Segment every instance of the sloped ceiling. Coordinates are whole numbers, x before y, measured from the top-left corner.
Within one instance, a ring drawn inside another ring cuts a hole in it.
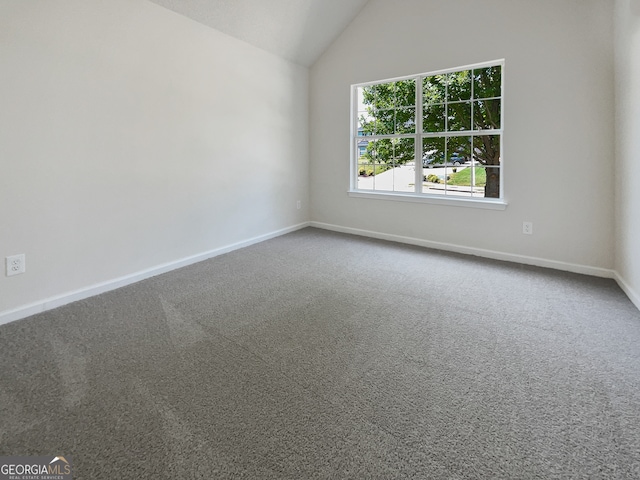
[[[155,3],[199,22],[291,61],[306,66],[311,66],[333,41],[358,14],[368,0],[149,0]]]

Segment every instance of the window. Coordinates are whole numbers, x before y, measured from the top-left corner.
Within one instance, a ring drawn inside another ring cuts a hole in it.
[[[381,194],[430,200],[438,199],[471,200],[502,203],[503,195],[502,168],[502,80],[503,60],[482,64],[353,86],[352,124],[352,169],[351,192],[355,194]]]

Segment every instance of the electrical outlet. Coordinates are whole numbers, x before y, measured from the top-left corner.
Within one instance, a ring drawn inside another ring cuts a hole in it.
[[[297,209],[301,209],[301,200],[297,200]]]
[[[24,273],[25,271],[25,254],[19,254],[15,255],[6,257],[6,276],[11,276]]]
[[[531,222],[523,222],[523,234],[532,235],[533,233],[533,223]]]

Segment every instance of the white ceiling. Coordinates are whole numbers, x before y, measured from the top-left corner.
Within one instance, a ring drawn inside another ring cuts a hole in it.
[[[311,66],[333,41],[358,14],[368,0],[150,0],[155,3],[199,22],[291,61],[306,66]]]

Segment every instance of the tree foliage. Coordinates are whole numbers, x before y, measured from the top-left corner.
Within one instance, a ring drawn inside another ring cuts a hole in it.
[[[366,114],[360,114],[360,123],[363,135],[415,134],[415,80],[406,80],[374,85],[363,88],[363,102],[367,107]],[[383,163],[399,165],[414,160],[414,138],[376,140],[369,142],[366,153],[362,156],[374,163]]]

